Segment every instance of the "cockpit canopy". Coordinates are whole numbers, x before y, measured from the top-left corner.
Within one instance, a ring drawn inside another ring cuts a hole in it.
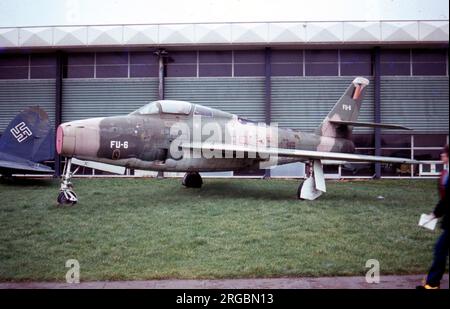
[[[140,108],[131,114],[138,114],[142,115],[157,114],[161,113],[166,114],[174,114],[189,115],[191,111],[192,107],[191,103],[185,101],[167,100],[157,100],[159,101],[154,101],[147,104]]]
[[[204,106],[197,104],[193,104],[189,102],[184,101],[170,100],[157,100],[159,101],[154,101],[147,104],[135,111],[130,114],[133,115],[150,115],[161,114],[184,115],[190,115],[203,117],[219,119],[230,119],[236,116],[227,112]]]

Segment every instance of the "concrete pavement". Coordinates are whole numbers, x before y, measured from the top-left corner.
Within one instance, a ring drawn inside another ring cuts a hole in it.
[[[370,284],[365,282],[365,277],[328,277],[312,278],[308,277],[298,278],[280,278],[234,279],[194,280],[172,279],[139,281],[102,281],[82,282],[78,284],[71,284],[60,282],[0,282],[0,289],[414,289],[416,285],[420,284],[425,275],[394,275],[392,276],[380,276],[380,283],[376,283]],[[449,289],[449,278],[447,273],[442,281],[441,288]]]

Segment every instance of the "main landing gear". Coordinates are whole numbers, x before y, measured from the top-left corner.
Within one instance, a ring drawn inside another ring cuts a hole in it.
[[[306,172],[307,176],[306,180],[301,183],[298,188],[297,195],[298,199],[305,200],[314,200],[320,196],[326,191],[325,181],[324,177],[323,168],[322,164],[320,160],[313,160],[306,164]]]
[[[199,188],[201,187],[203,183],[201,175],[197,172],[187,172],[184,176],[182,182],[183,185],[189,188]]]
[[[72,173],[71,171],[72,159],[68,158],[65,164],[63,172],[61,184],[60,189],[60,191],[57,198],[57,201],[59,205],[72,205],[76,204],[78,200],[76,194],[73,190],[73,185],[70,181],[72,176],[78,169],[78,168]]]

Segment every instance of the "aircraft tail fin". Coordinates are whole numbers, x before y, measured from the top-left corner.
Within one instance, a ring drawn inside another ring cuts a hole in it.
[[[20,113],[11,121],[6,129],[0,137],[0,152],[6,153],[12,155],[36,162],[40,162],[54,158],[54,129],[50,126],[47,113],[42,109],[38,107],[29,107]]]
[[[361,104],[370,81],[362,77],[356,77],[348,87],[344,93],[334,106],[327,116],[316,130],[317,135],[332,137],[350,138],[351,134],[351,129],[346,125],[337,125],[331,122],[335,121],[348,122],[356,122],[360,112]]]

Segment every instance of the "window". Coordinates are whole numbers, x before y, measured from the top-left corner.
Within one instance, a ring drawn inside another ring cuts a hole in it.
[[[32,54],[30,58],[30,79],[54,79],[56,76],[56,56],[53,54]]]
[[[381,75],[410,75],[410,49],[394,49],[390,50],[386,49],[381,51],[380,57]]]
[[[273,50],[271,53],[271,70],[272,76],[303,76],[303,50]]]
[[[166,77],[197,77],[197,51],[170,51],[166,67]]]
[[[372,76],[372,71],[371,50],[340,50],[340,70],[341,76],[357,76],[361,75],[366,76]]]
[[[71,53],[67,55],[67,63],[64,69],[64,78],[94,78],[94,73],[95,69],[94,67],[95,61],[95,57],[94,53]]]
[[[111,78],[128,77],[128,52],[111,52],[109,53],[96,53],[96,78]]]
[[[412,49],[412,65],[413,75],[446,75],[446,66],[447,50],[443,49]]]
[[[182,114],[187,115],[191,112],[192,104],[188,102],[183,101],[167,100],[160,100],[162,101],[158,101],[161,105],[161,109],[162,113],[173,114]]]
[[[199,105],[195,105],[194,115],[198,115],[206,117],[212,117],[213,115],[213,113],[211,109],[207,107]]]
[[[199,51],[199,77],[205,77],[228,76],[232,76],[232,51]]]
[[[29,67],[29,55],[2,54],[0,54],[0,79],[28,79]]]
[[[158,61],[158,57],[150,52],[130,52],[130,77],[158,77],[159,66]]]
[[[160,105],[158,101],[156,101],[147,104],[140,108],[136,111],[130,114],[150,115],[148,114],[159,114],[160,110]]]
[[[338,76],[338,50],[305,50],[305,76]]]
[[[33,54],[29,55],[23,54],[16,55],[10,54],[6,54],[0,55],[0,79],[54,79],[56,76],[56,58],[55,54],[49,53],[43,53],[39,54]]]
[[[264,50],[242,50],[234,52],[234,76],[265,76],[265,55]]]

